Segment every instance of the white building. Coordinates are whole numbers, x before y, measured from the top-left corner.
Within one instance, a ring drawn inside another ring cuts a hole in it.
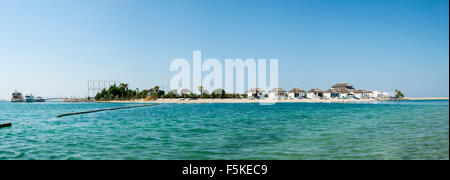
[[[356,95],[354,96],[360,99],[369,99],[371,97],[371,93],[372,92],[368,91],[362,89],[360,90],[355,91],[354,95]]]
[[[260,99],[264,98],[264,90],[263,90],[259,88],[254,88],[250,89],[247,93],[248,98],[255,98]]]
[[[316,88],[314,88],[310,90],[307,93],[307,98],[312,99],[319,99],[323,97],[323,91],[320,90]]]
[[[385,98],[389,97],[389,93],[385,92],[377,91],[373,91],[372,95],[370,96],[373,98]]]
[[[293,88],[295,89],[291,89],[288,94],[288,97],[292,99],[301,99],[305,97],[306,93],[305,91],[299,88]]]
[[[340,98],[342,96],[340,91],[337,89],[332,89],[334,88],[330,89],[329,89],[323,93],[323,97],[327,99]]]
[[[285,90],[284,90],[280,88],[275,88],[269,91],[269,98],[272,99],[284,99],[286,96],[287,95]]]

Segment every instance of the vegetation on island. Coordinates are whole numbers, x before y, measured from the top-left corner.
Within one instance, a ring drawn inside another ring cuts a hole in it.
[[[200,93],[199,95],[191,92],[188,93],[178,92],[178,90],[172,90],[166,93],[165,91],[160,89],[160,86],[155,86],[150,89],[145,89],[139,92],[139,89],[133,90],[134,89],[129,89],[128,84],[122,83],[118,85],[118,86],[114,84],[107,89],[104,89],[95,95],[94,99],[97,101],[127,100],[138,99],[144,99],[148,100],[162,98],[199,98],[203,99],[212,98],[222,99],[229,98],[247,98],[247,94],[239,94],[227,93],[222,89],[216,89],[210,93],[201,86],[198,89]]]
[[[186,89],[179,92],[177,90],[173,90],[166,92],[160,89],[160,86],[155,86],[150,89],[145,89],[141,91],[138,89],[134,90],[129,88],[129,84],[122,83],[118,85],[118,86],[114,84],[107,89],[104,89],[95,95],[94,100],[98,101],[127,100],[140,99],[152,100],[160,98],[195,98],[206,99],[215,99],[236,98],[240,99],[243,98],[247,98],[247,94],[240,94],[228,93],[222,89],[215,89],[210,93],[201,86],[198,87],[200,94],[193,93]],[[399,90],[395,90],[395,98],[400,99],[405,97],[403,93]],[[266,98],[269,96],[265,93],[264,97]]]
[[[395,90],[395,97],[398,98],[404,98],[405,97],[403,93],[399,90]]]

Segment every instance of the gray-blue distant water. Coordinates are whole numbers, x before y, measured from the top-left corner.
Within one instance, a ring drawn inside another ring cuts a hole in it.
[[[12,122],[14,126],[0,129],[0,159],[353,159],[449,159],[449,100],[441,101],[412,101],[351,104],[327,103],[280,103],[270,106],[255,104],[162,104],[158,106],[102,112],[56,118],[58,114],[95,109],[135,105],[122,103],[60,103],[56,102],[36,103],[18,103],[0,102],[0,123]]]

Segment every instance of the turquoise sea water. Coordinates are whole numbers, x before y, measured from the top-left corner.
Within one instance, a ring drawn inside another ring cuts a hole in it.
[[[58,114],[72,112],[129,105],[129,104],[63,103],[52,102],[27,104],[19,103],[0,102],[0,123],[12,122],[14,126],[7,128],[0,128],[0,159],[449,159],[449,101],[415,101],[354,104],[302,103],[281,103],[271,106],[262,106],[258,104],[163,104],[158,106],[102,112],[97,113],[56,118]]]

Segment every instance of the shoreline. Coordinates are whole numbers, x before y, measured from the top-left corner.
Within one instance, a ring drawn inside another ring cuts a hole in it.
[[[335,99],[290,99],[272,100],[264,99],[266,100],[256,99],[191,99],[171,98],[163,98],[155,100],[146,101],[145,99],[125,100],[103,101],[98,101],[95,103],[157,103],[168,104],[172,103],[185,104],[195,104],[218,103],[358,103],[390,101],[397,101],[420,100],[449,100],[449,97],[438,97],[418,98],[414,98],[407,97],[398,100],[394,99]],[[9,102],[6,100],[0,100],[0,102]]]
[[[161,99],[146,101],[144,99],[128,100],[120,101],[122,100],[108,101],[97,101],[97,103],[152,103],[171,104],[175,103],[176,104],[193,104],[222,103],[268,103],[266,104],[275,103],[362,103],[373,102],[392,101],[396,101],[419,100],[447,100],[450,98],[406,98],[399,100],[387,99],[389,98],[383,99],[290,99],[272,100],[264,99],[266,100],[254,99],[191,99],[169,98],[165,98]]]
[[[186,100],[178,99],[159,99],[151,101],[146,101],[143,99],[137,99],[139,100],[117,101],[100,101],[97,103],[150,103],[173,104],[194,104],[223,103],[227,104],[228,103],[268,103],[266,104],[275,103],[361,103],[381,101],[385,101],[387,100],[371,99],[365,99],[361,100],[353,99],[293,99],[271,100],[267,100],[245,99],[189,99],[191,100],[185,99]]]
[[[408,100],[449,100],[449,97],[436,97],[420,98],[412,98],[406,97],[403,99]]]

